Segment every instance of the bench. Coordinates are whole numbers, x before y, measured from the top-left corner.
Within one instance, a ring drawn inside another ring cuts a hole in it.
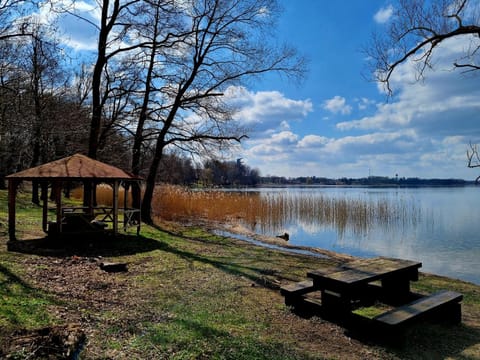
[[[293,306],[297,304],[302,299],[302,295],[306,294],[315,290],[313,285],[313,281],[309,280],[304,281],[281,286],[280,291],[281,295],[285,297],[285,304],[288,306]]]
[[[285,304],[288,306],[293,306],[297,305],[304,300],[303,295],[316,291],[317,289],[315,288],[312,280],[307,280],[299,282],[288,284],[281,287],[280,290],[281,295],[285,297]],[[339,271],[341,267],[332,266],[330,267],[326,267],[320,270],[316,270],[317,273],[327,274]]]
[[[426,319],[434,321],[444,321],[452,323],[461,323],[461,302],[463,298],[462,294],[452,291],[443,290],[431,295],[423,297],[410,303],[386,312],[375,317],[373,320],[382,327],[388,329],[395,329],[420,319]]]

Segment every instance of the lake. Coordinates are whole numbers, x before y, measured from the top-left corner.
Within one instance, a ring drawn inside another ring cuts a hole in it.
[[[460,279],[480,284],[480,218],[479,214],[480,194],[480,187],[468,186],[466,187],[424,188],[313,187],[262,188],[244,190],[248,192],[258,193],[273,202],[280,199],[288,209],[271,221],[262,220],[252,225],[255,232],[265,235],[275,235],[287,232],[290,236],[289,244],[321,248],[361,257],[384,256],[404,258],[423,262],[422,271]],[[330,214],[324,214],[322,210],[326,202],[330,202],[335,210]],[[340,205],[348,203],[350,208],[358,208],[353,216]],[[299,205],[308,202],[308,206]]]

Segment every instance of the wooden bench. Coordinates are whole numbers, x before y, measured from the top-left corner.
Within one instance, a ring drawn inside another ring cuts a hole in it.
[[[307,280],[299,282],[288,284],[281,287],[280,290],[281,295],[285,297],[285,304],[288,306],[293,306],[297,305],[305,299],[302,296],[306,294],[317,290],[315,288],[312,280]],[[335,267],[327,267],[320,270],[316,270],[317,274],[318,273],[326,274],[331,273],[338,271],[343,268],[334,266]]]
[[[302,299],[302,295],[306,294],[315,290],[313,286],[313,281],[309,280],[304,281],[281,286],[280,291],[281,295],[285,297],[285,304],[288,306],[295,306]]]
[[[461,323],[461,302],[463,298],[462,294],[451,291],[443,290],[431,295],[423,297],[408,304],[401,306],[377,316],[373,320],[384,329],[395,329],[420,319],[427,319],[435,321],[444,321],[452,323]]]

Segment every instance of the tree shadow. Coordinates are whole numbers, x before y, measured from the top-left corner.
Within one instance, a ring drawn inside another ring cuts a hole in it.
[[[457,325],[445,324],[420,323],[415,325],[406,333],[404,342],[391,348],[393,352],[402,357],[408,359],[444,358],[463,359],[465,360],[478,359],[479,353],[478,347],[480,343],[480,329],[477,327],[472,327],[462,323]],[[469,353],[469,348],[475,348],[474,353]]]
[[[77,234],[74,236],[54,238],[48,236],[34,239],[7,241],[7,251],[36,255],[55,257],[78,256],[93,257],[97,256],[108,257],[113,257],[138,254],[151,251],[162,248],[162,243],[156,240],[147,237],[125,234],[119,234],[115,236],[107,234],[100,235],[84,234]]]

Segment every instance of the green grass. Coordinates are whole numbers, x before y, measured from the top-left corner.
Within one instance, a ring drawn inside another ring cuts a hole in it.
[[[7,328],[23,327],[30,328],[45,326],[51,322],[52,318],[48,312],[47,307],[56,303],[42,291],[33,288],[23,281],[22,278],[15,274],[15,270],[4,265],[0,265],[0,327]]]
[[[413,330],[406,347],[398,349],[365,344],[349,338],[341,328],[317,318],[305,319],[295,315],[285,306],[278,290],[279,284],[303,280],[308,270],[337,264],[336,260],[289,254],[210,234],[200,227],[186,227],[165,223],[161,226],[169,231],[143,225],[141,237],[123,236],[112,242],[99,243],[94,247],[68,248],[63,255],[22,254],[6,251],[6,230],[4,224],[0,227],[0,344],[16,329],[34,328],[74,321],[80,323],[87,333],[88,342],[83,354],[85,359],[329,359],[353,358],[419,359],[432,358],[480,359],[480,294],[478,286],[454,280],[424,275],[414,285],[414,291],[428,293],[444,288],[462,292],[465,297],[463,308],[464,322],[460,327],[426,326]],[[89,258],[102,255],[102,261],[127,262],[128,273],[104,274],[89,263]],[[37,209],[29,204],[28,194],[19,194],[18,219],[33,217]],[[0,191],[0,223],[6,224],[5,192]],[[78,265],[70,260],[74,256],[86,260]],[[75,274],[77,268],[84,272]],[[33,225],[28,231],[35,231]]]

